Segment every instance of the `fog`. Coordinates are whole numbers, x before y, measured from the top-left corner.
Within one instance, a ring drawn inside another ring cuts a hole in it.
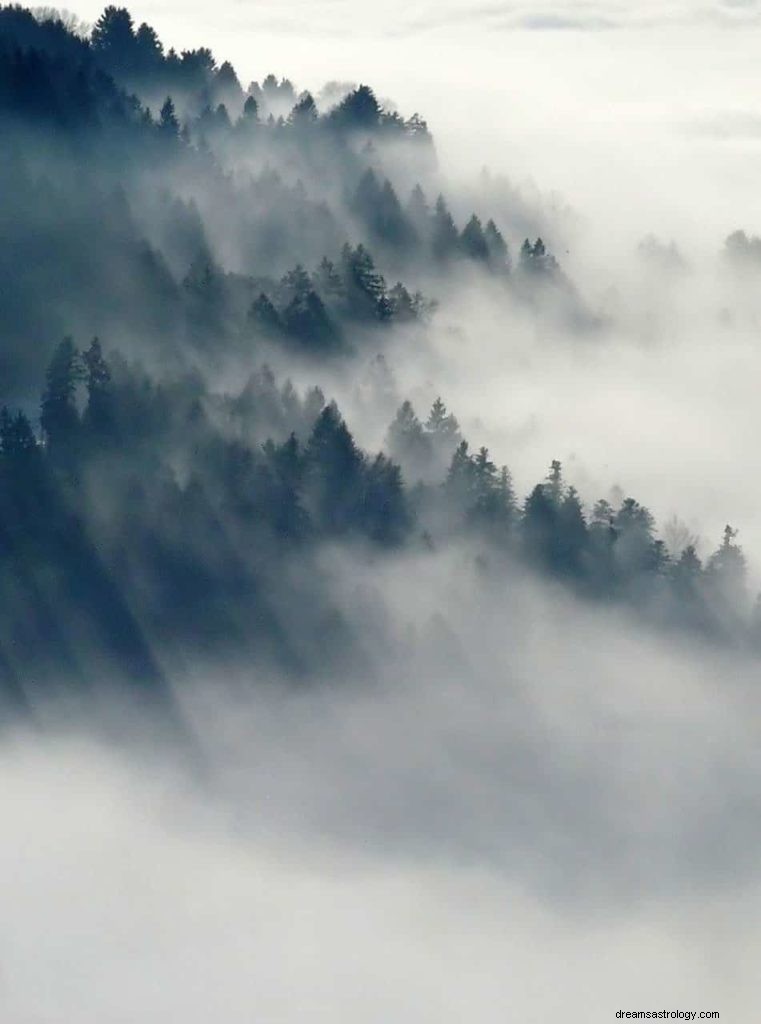
[[[523,581],[507,607],[477,577],[464,553],[451,564],[430,557],[377,571],[341,565],[341,602],[360,621],[373,652],[374,672],[307,691],[246,673],[179,680],[182,715],[197,743],[192,752],[166,744],[150,754],[132,746],[143,727],[120,720],[121,741],[109,747],[74,730],[6,736],[2,767],[6,836],[2,851],[2,1009],[13,1022],[164,1020],[250,1020],[252,1014],[288,1024],[308,1013],[316,1019],[542,1021],[553,1017],[601,1024],[621,1009],[720,1009],[722,1019],[745,1020],[757,1007],[758,819],[755,668],[743,662],[656,639],[616,615],[583,612],[563,596]],[[381,604],[397,643],[387,651],[375,626]]]
[[[580,462],[573,482],[589,486],[588,500],[615,484],[649,504],[661,521],[688,508],[708,551],[728,517],[739,528],[746,551],[760,557],[761,540],[753,513],[761,497],[742,452],[742,440],[759,431],[752,386],[758,377],[756,284],[751,280],[733,329],[717,328],[718,316],[738,306],[738,295],[721,280],[720,252],[726,237],[737,228],[761,232],[756,194],[760,164],[757,49],[758,4],[696,3],[584,4],[392,5],[380,11],[337,3],[249,7],[192,5],[140,5],[133,11],[180,45],[208,45],[233,61],[242,83],[272,70],[318,92],[324,81],[371,81],[379,94],[407,112],[419,109],[432,127],[449,198],[455,209],[484,167],[522,194],[530,224],[540,231],[593,310],[623,316],[601,345],[579,345],[554,328],[549,352],[533,345],[535,327],[505,321],[504,306],[487,313],[480,297],[440,318],[442,328],[468,321],[466,357],[457,362],[457,345],[447,350],[451,377],[401,372],[400,390],[427,402],[439,392],[464,422],[484,421],[479,436],[526,486],[553,457]],[[678,245],[691,273],[666,285],[647,276],[635,260],[636,247],[647,234]],[[81,4],[76,13],[94,20],[100,8]],[[515,256],[521,235],[506,233]],[[487,212],[497,215],[499,189]]]
[[[726,1021],[758,1018],[759,878],[758,636],[681,626],[660,589],[587,592],[512,549],[442,524],[457,504],[435,477],[420,499],[413,470],[403,480],[417,519],[408,544],[362,523],[339,535],[310,472],[314,418],[333,397],[364,451],[390,450],[388,423],[406,398],[423,421],[440,395],[471,445],[510,467],[518,507],[557,458],[589,521],[597,499],[635,497],[654,513],[659,537],[678,516],[707,566],[729,521],[748,559],[748,593],[726,599],[731,613],[746,617],[761,576],[761,483],[751,445],[761,431],[759,204],[761,6],[757,2],[392,4],[380,9],[345,2],[211,5],[170,1],[131,8],[175,48],[207,46],[234,65],[242,86],[273,71],[318,97],[325,82],[370,83],[386,107],[426,117],[437,156],[390,142],[357,152],[264,140],[258,150],[209,131],[222,171],[194,155],[163,163],[152,152],[124,176],[113,153],[100,154],[92,180],[125,186],[124,210],[108,222],[119,259],[147,239],[160,258],[161,286],[151,293],[133,264],[84,264],[81,280],[120,281],[116,306],[107,293],[51,303],[54,329],[84,339],[101,332],[136,443],[115,431],[107,446],[59,489],[86,525],[61,546],[23,545],[0,592],[11,627],[0,623],[0,682],[11,677],[33,712],[20,723],[9,715],[0,744],[4,838],[0,848],[0,1017],[11,1024],[244,1021],[605,1023],[620,1010],[718,1010]],[[422,257],[377,246],[383,273],[436,301],[436,308],[383,329],[332,311],[337,336],[318,354],[228,325],[265,289],[287,310],[286,270],[365,238],[350,201],[365,160],[392,179],[402,199],[419,179],[431,204],[442,189],[459,229],[473,211],[502,230],[515,268],[523,238],[542,236],[563,271],[559,284],[525,287],[467,265],[450,273]],[[35,346],[11,348],[3,394],[28,410],[53,339],[32,318]],[[190,299],[187,231],[218,266],[232,297],[216,321]],[[313,518],[313,533],[277,519],[292,491],[267,491],[292,430],[305,451],[303,493],[287,509]],[[82,198],[66,149],[37,140],[33,154],[65,195]],[[161,715],[110,687],[141,674],[163,689]],[[85,681],[73,694],[48,691],[74,665]],[[82,431],[94,431],[92,374],[88,406],[77,396]],[[724,241],[739,228],[751,239],[738,262]],[[58,509],[54,490],[33,490],[30,506]],[[81,2],[74,13],[94,23],[101,5]],[[12,533],[0,502],[0,556]],[[278,384],[249,383],[268,363]],[[262,184],[273,163],[286,185]],[[286,402],[278,390],[288,377],[298,389]],[[161,187],[188,205],[173,213]],[[8,219],[25,236],[27,210]]]

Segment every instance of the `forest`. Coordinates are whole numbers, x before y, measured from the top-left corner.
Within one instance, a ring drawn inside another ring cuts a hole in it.
[[[507,465],[461,425],[445,394],[417,410],[398,382],[393,367],[398,349],[425,349],[441,323],[441,301],[450,289],[475,280],[529,317],[561,318],[581,335],[595,335],[603,323],[540,236],[516,237],[514,223],[498,224],[484,199],[475,210],[445,196],[432,134],[420,113],[404,117],[366,85],[329,84],[316,96],[273,74],[243,86],[230,62],[219,63],[207,48],[178,53],[123,8],[107,7],[90,32],[65,15],[11,6],[0,8],[0,405],[0,678],[8,704],[22,710],[55,688],[128,687],[150,701],[169,697],[168,677],[191,661],[272,663],[294,680],[325,677],[364,657],[360,638],[335,605],[322,554],[338,547],[373,565],[415,553],[435,559],[442,550],[465,550],[487,585],[508,590],[526,575],[539,577],[592,605],[613,605],[663,630],[754,652],[761,642],[761,616],[750,592],[744,556],[731,524],[702,560],[688,531],[669,544],[659,534],[654,513],[624,492],[590,502],[568,481],[557,459],[529,492],[519,494]],[[379,451],[359,440],[368,433],[343,412],[324,380],[361,381],[361,408],[384,425]],[[752,262],[759,242],[739,231],[727,241],[727,260]]]

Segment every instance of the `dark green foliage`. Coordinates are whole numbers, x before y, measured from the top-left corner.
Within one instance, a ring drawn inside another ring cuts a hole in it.
[[[457,253],[459,246],[459,237],[458,232],[443,196],[439,195],[435,207],[433,218],[431,241],[432,251],[435,258],[444,263]]]
[[[6,463],[20,465],[35,457],[38,453],[38,445],[30,423],[25,414],[20,410],[13,414],[4,406],[0,412],[0,451]]]
[[[321,295],[326,303],[335,308],[340,308],[346,303],[347,290],[343,279],[333,262],[326,257],[323,257],[315,274],[314,281],[316,289]]]
[[[372,89],[366,85],[361,85],[356,89],[349,93],[333,111],[330,117],[336,126],[346,130],[360,130],[369,131],[379,126],[381,109]]]
[[[76,402],[76,393],[77,385],[82,379],[82,366],[79,354],[71,338],[66,337],[57,347],[49,364],[46,374],[46,386],[42,396],[40,421],[46,444],[51,453],[56,456],[70,453],[76,442],[80,422]]]
[[[406,215],[417,237],[426,244],[430,243],[432,226],[431,213],[423,190],[418,183],[412,191],[406,207]]]
[[[397,249],[405,249],[413,245],[416,241],[414,229],[404,213],[391,183],[386,179],[381,185],[372,169],[368,169],[361,178],[352,203],[352,208],[375,240],[384,245]]]
[[[376,270],[373,258],[363,245],[359,245],[353,250],[347,243],[342,250],[342,264],[346,288],[348,309],[351,315],[359,319],[373,319],[382,321],[390,318],[392,312],[387,297],[384,277]]]
[[[462,253],[469,259],[479,262],[488,263],[490,258],[490,250],[479,218],[474,213],[460,235],[459,243]]]
[[[171,97],[167,97],[160,111],[159,126],[159,132],[166,138],[170,140],[174,140],[178,137],[179,131],[179,123],[176,116],[173,102]]]
[[[258,122],[258,105],[256,99],[252,96],[248,96],[243,106],[242,120],[247,124],[252,124]]]
[[[363,460],[335,404],[331,403],[323,409],[316,422],[306,448],[306,459],[310,503],[314,517],[320,528],[330,532],[335,532],[348,526],[353,519],[357,497],[357,486],[363,466]]]
[[[127,9],[111,5],[106,7],[94,26],[91,35],[93,50],[113,73],[122,74],[132,71],[134,66],[136,49],[132,16]]]
[[[111,372],[104,358],[99,339],[96,337],[81,355],[88,398],[83,417],[83,423],[88,432],[100,438],[101,442],[105,442],[115,432],[115,409],[111,381]]]
[[[707,562],[705,575],[714,599],[722,605],[732,609],[740,609],[746,601],[746,565],[744,556],[736,541],[737,531],[727,524],[724,530],[721,545]]]
[[[449,541],[492,556],[498,573],[517,562],[597,600],[627,602],[670,623],[761,646],[761,612],[749,622],[745,560],[731,527],[704,565],[689,543],[669,557],[649,511],[632,498],[586,508],[557,461],[520,504],[509,473],[483,446],[472,451],[455,418],[437,397],[424,424],[404,401],[388,431],[385,454],[363,452],[337,409],[317,387],[302,393],[262,365],[251,372],[251,357],[308,365],[353,347],[364,362],[381,349],[390,324],[418,324],[432,306],[409,282],[429,274],[432,256],[441,281],[461,272],[507,274],[509,249],[494,221],[472,216],[460,231],[442,195],[432,211],[420,185],[403,205],[386,169],[409,157],[404,180],[414,181],[430,138],[424,120],[384,111],[369,86],[362,85],[321,116],[312,96],[271,75],[243,92],[232,64],[217,64],[210,50],[165,51],[154,30],[113,5],[99,19],[89,40],[74,35],[58,16],[0,8],[0,111],[5,132],[0,156],[1,234],[0,377],[14,408],[0,410],[0,678],[22,692],[22,681],[68,677],[91,686],[106,674],[161,689],[158,657],[252,653],[302,668],[303,637],[313,631],[317,648],[346,649],[347,629],[320,592],[317,551],[344,543],[379,549],[413,543],[440,550]],[[524,242],[511,290],[541,297],[540,282],[563,280],[555,259],[540,240]],[[128,345],[129,360],[103,351],[97,336],[81,354],[68,336],[54,351],[45,374],[39,421],[14,405],[33,408],[51,341],[74,327]],[[383,354],[373,360],[377,401],[387,416],[400,403]],[[758,240],[739,233],[728,240],[726,253],[738,265],[758,261]],[[209,389],[206,378],[229,380],[242,364],[248,376],[227,395]],[[398,332],[398,345],[415,344],[417,327]]]
[[[276,336],[283,326],[281,319],[274,305],[266,294],[261,293],[252,305],[248,315],[250,323],[265,334],[271,336]]]
[[[523,273],[538,278],[552,277],[558,269],[557,261],[547,250],[542,238],[538,238],[533,245],[526,238],[521,247],[519,261],[519,270]]]
[[[493,270],[498,271],[508,271],[510,267],[510,258],[507,244],[497,227],[491,218],[487,223],[484,233],[488,254],[488,261]]]
[[[319,295],[311,288],[305,293],[295,295],[284,309],[282,318],[285,331],[292,337],[311,348],[332,348],[339,342],[339,334],[336,326],[331,320]]]
[[[316,105],[311,93],[305,92],[300,97],[298,101],[293,108],[289,116],[289,122],[296,127],[301,128],[314,124],[318,118],[318,113]]]
[[[431,439],[416,415],[410,401],[405,401],[399,409],[387,433],[386,447],[393,459],[399,462],[409,476],[414,479],[419,478],[429,464],[432,456],[432,444]]]
[[[366,469],[359,517],[363,531],[371,540],[388,545],[394,545],[403,540],[410,526],[410,519],[405,496],[400,467],[379,453]]]

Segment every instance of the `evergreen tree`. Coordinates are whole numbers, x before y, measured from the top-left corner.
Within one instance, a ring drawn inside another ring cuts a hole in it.
[[[157,34],[153,28],[145,23],[142,23],[135,34],[135,49],[137,60],[137,67],[142,74],[154,74],[159,71],[163,63],[163,46]]]
[[[242,119],[245,124],[250,125],[257,123],[259,118],[259,110],[257,101],[253,96],[249,95],[246,99],[243,108]]]
[[[302,265],[298,264],[284,275],[278,286],[278,301],[284,305],[294,300],[305,300],[307,295],[313,290],[311,278]]]
[[[581,502],[578,493],[574,487],[569,487],[560,502],[557,521],[557,537],[553,559],[557,568],[562,574],[577,577],[582,576],[587,548],[588,532]]]
[[[410,402],[406,399],[397,412],[394,420],[389,427],[386,439],[386,446],[393,459],[399,462],[413,476],[419,476],[426,466],[431,456],[431,443]]]
[[[220,99],[222,103],[238,105],[243,95],[243,91],[234,68],[229,61],[224,61],[215,74],[214,79],[213,90],[216,97]]]
[[[300,96],[298,101],[292,109],[288,120],[290,124],[299,127],[307,126],[314,124],[318,118],[318,111],[314,100],[310,92],[305,92]]]
[[[552,275],[558,268],[557,262],[554,257],[548,252],[542,239],[538,237],[533,245],[526,238],[520,250],[519,269],[525,274],[548,277]]]
[[[308,346],[328,347],[337,343],[339,339],[338,330],[331,320],[318,294],[310,287],[308,291],[295,294],[282,313],[282,322],[286,333]]]
[[[171,97],[167,97],[160,111],[159,126],[159,131],[162,136],[168,140],[172,140],[177,138],[179,134],[179,123],[175,113],[174,104]]]
[[[398,249],[408,248],[415,243],[415,232],[405,215],[401,205],[390,181],[386,179],[381,190],[377,212],[376,223],[376,231],[380,238],[388,245]]]
[[[458,249],[459,241],[458,232],[443,196],[439,195],[435,205],[432,227],[432,250],[435,258],[441,262],[445,262],[455,255]]]
[[[376,269],[370,253],[360,244],[353,250],[346,244],[341,252],[350,313],[359,318],[380,320],[388,318],[389,309],[384,278]]]
[[[431,233],[431,213],[423,190],[418,183],[412,190],[406,209],[406,215],[417,236],[425,242],[429,241]]]
[[[41,424],[46,444],[52,455],[64,455],[71,452],[79,427],[79,416],[76,404],[76,391],[78,383],[82,380],[82,368],[79,354],[71,338],[67,336],[56,348],[47,369],[46,376],[46,384],[41,403]]]
[[[747,599],[746,586],[746,562],[741,548],[736,543],[737,531],[727,524],[724,529],[721,545],[708,561],[706,568],[706,578],[714,597],[724,608],[728,616],[732,616],[743,607]]]
[[[249,323],[266,335],[275,336],[284,328],[278,311],[265,293],[261,293],[249,309],[248,317]]]
[[[547,483],[537,484],[525,501],[521,524],[524,548],[529,558],[545,568],[553,568],[559,508]]]
[[[651,573],[655,571],[660,560],[654,545],[654,519],[649,510],[631,498],[626,498],[614,516],[613,525],[616,533],[615,558],[617,566],[624,578],[632,578],[644,573]]]
[[[418,318],[418,304],[401,282],[397,282],[389,292],[388,297],[391,306],[392,316],[395,321],[401,323],[413,321]]]
[[[559,508],[562,499],[563,491],[562,466],[560,461],[556,460],[552,460],[549,472],[547,478],[547,494],[555,507]]]
[[[463,440],[457,446],[452,456],[444,485],[446,495],[460,516],[466,516],[474,504],[474,469],[473,460],[469,453],[467,441]]]
[[[484,236],[488,252],[488,260],[492,269],[496,271],[508,271],[510,268],[510,261],[508,247],[502,235],[496,226],[494,220],[490,219],[487,223],[484,233]]]
[[[479,218],[473,214],[460,235],[459,242],[460,249],[464,256],[473,261],[487,263],[490,257],[489,247]]]
[[[0,453],[7,462],[15,464],[24,463],[37,453],[38,447],[31,425],[26,415],[21,411],[17,411],[15,415],[11,414],[7,408],[3,407],[0,411]]]
[[[307,506],[313,522],[322,533],[335,534],[350,531],[359,525],[359,510],[364,460],[335,404],[331,403],[322,410],[316,421],[306,448],[306,492]]]
[[[115,427],[115,415],[110,370],[103,356],[99,340],[96,336],[82,356],[88,399],[83,418],[84,424],[88,430],[102,439],[112,433]]]
[[[346,303],[346,287],[343,280],[334,263],[326,257],[323,257],[314,276],[314,287],[329,306],[340,308]]]
[[[362,531],[372,540],[385,544],[395,544],[401,541],[409,526],[409,514],[407,508],[400,468],[382,454],[378,454],[367,469],[364,475],[361,511]]]
[[[123,74],[133,70],[137,53],[132,17],[127,9],[108,5],[94,25],[91,35],[91,43],[94,51],[105,64],[109,71],[118,74]]]
[[[309,529],[309,518],[300,498],[305,465],[305,459],[296,435],[292,432],[283,444],[277,445],[269,440],[263,447],[272,471],[274,486],[270,504],[270,516],[276,532],[283,537],[293,540],[305,537]]]
[[[331,113],[331,121],[340,128],[352,130],[373,130],[379,126],[381,109],[372,89],[365,85],[361,85],[349,93]]]

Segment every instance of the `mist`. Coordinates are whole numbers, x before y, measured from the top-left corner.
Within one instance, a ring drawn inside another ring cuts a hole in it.
[[[466,15],[461,5],[386,8],[383,17],[340,5],[278,5],[278,11],[185,7],[179,20],[171,4],[135,10],[184,45],[209,44],[232,59],[242,81],[261,76],[259,53],[316,93],[326,80],[368,81],[402,109],[422,111],[435,134],[440,168],[450,183],[452,204],[469,195],[483,168],[519,193],[503,205],[541,233],[595,309],[627,316],[605,347],[563,343],[563,328],[552,331],[553,351],[524,359],[523,335],[533,345],[533,328],[504,322],[504,306],[486,312],[478,294],[453,319],[469,323],[468,345],[450,380],[402,375],[402,388],[428,402],[440,391],[460,417],[483,420],[483,438],[527,485],[553,457],[584,460],[573,482],[601,493],[614,482],[656,507],[662,521],[686,508],[700,509],[694,524],[709,549],[731,507],[747,551],[761,551],[753,511],[760,498],[744,461],[734,454],[759,427],[750,390],[758,377],[755,284],[749,281],[733,330],[716,320],[738,304],[737,289],[722,282],[721,248],[732,230],[760,231],[755,193],[759,167],[756,48],[757,4],[590,5],[489,5]],[[636,259],[637,246],[649,235],[678,246],[690,273],[663,286]],[[600,399],[579,404],[570,397],[593,376]],[[482,414],[482,391],[496,393],[488,416]],[[689,432],[698,465],[684,451],[683,432]],[[462,398],[454,386],[466,374],[470,382]],[[83,6],[78,13],[94,20],[100,9]],[[477,345],[481,366],[469,355]],[[526,398],[527,412],[512,408]]]
[[[605,1021],[620,1008],[713,1009],[742,1020],[755,1006],[758,815],[755,666],[660,641],[614,615],[588,615],[556,593],[522,582],[509,608],[485,596],[472,566],[438,561],[356,572],[342,599],[364,623],[366,642],[376,644],[373,679],[348,677],[312,692],[284,687],[282,679],[208,676],[181,679],[183,715],[198,746],[139,755],[122,718],[120,751],[74,732],[6,737],[3,770],[8,839],[3,845],[3,907],[4,1011],[18,1021],[163,1019],[168,1013],[199,1022],[218,1012],[233,1022],[261,1013],[289,1023],[310,1012],[318,1019],[424,1019],[543,1020],[560,1013],[570,1020]],[[400,638],[390,656],[372,624],[382,603]]]
[[[738,1023],[759,1016],[758,656],[761,649],[761,485],[748,444],[761,430],[759,131],[757,2],[413,4],[361,8],[347,3],[207,4],[131,6],[131,22],[83,2],[63,21],[0,9],[0,123],[8,144],[0,168],[0,369],[0,771],[6,838],[0,846],[0,1016],[11,1024],[244,1021],[609,1021],[620,1011],[714,1011]]]

